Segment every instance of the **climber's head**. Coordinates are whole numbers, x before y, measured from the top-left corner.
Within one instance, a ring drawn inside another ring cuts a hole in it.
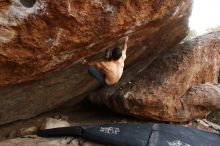
[[[121,49],[118,47],[117,47],[113,49],[112,54],[112,59],[114,60],[118,60],[122,55]]]

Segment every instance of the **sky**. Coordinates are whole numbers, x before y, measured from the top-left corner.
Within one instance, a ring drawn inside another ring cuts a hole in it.
[[[192,14],[189,21],[189,25],[191,29],[192,30],[196,30],[197,34],[200,35],[205,33],[208,28],[212,28],[218,26],[220,26],[220,0],[194,0],[193,9]]]

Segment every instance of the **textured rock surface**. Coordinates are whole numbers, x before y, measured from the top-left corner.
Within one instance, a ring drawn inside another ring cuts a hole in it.
[[[81,1],[73,0],[58,1],[50,0],[41,0],[34,2],[36,0],[30,0],[26,2],[23,0],[11,0],[8,5],[1,8],[0,15],[1,34],[0,41],[1,44],[0,59],[1,70],[0,85],[4,86],[39,78],[43,73],[60,69],[68,64],[73,63],[84,57],[94,54],[106,47],[110,47],[116,44],[118,39],[126,35],[131,34],[133,39],[130,43],[130,47],[136,47],[144,42],[155,43],[159,40],[163,39],[165,46],[171,45],[184,36],[186,29],[186,24],[185,19],[188,14],[187,12],[190,5],[190,0],[185,0],[181,2],[177,0],[149,1],[144,0],[136,1],[129,0],[123,1],[114,0],[110,2],[107,0],[93,0],[89,1],[85,0]],[[152,50],[155,46],[159,51],[163,48],[153,45],[148,45]],[[168,32],[173,34],[168,37],[167,36]],[[170,42],[167,44],[164,42]]]
[[[202,84],[198,86],[190,89],[187,93],[187,94],[183,96],[182,101],[182,102],[184,105],[185,110],[189,112],[192,115],[189,117],[201,117],[210,113],[210,111],[213,111],[217,109],[220,109],[220,84],[216,85],[206,84]]]
[[[58,106],[71,99],[75,102],[79,101],[82,94],[84,95],[95,87],[96,83],[88,75],[85,67],[78,63],[79,59],[85,57],[90,60],[97,60],[102,58],[102,51],[106,48],[110,48],[120,43],[120,38],[130,34],[129,48],[127,55],[126,65],[129,66],[139,59],[146,58],[144,63],[149,64],[162,50],[167,50],[182,40],[186,36],[188,18],[191,8],[191,0],[162,0],[151,1],[141,0],[137,1],[129,0],[124,1],[114,0],[110,1],[106,0],[85,0],[81,1],[75,0],[56,1],[52,0],[39,0],[34,3],[21,0],[4,0],[0,2],[0,88],[0,124],[9,122],[20,119],[32,117]]]
[[[75,139],[71,137],[59,138],[49,138],[49,139],[37,137],[38,136],[28,136],[28,137],[12,139],[1,142],[0,141],[0,145],[5,146],[33,146],[31,145],[40,146],[105,146],[97,143],[87,141],[79,138]]]
[[[128,114],[139,117],[146,118],[151,118],[166,121],[187,121],[193,118],[206,116],[206,114],[213,110],[220,108],[219,103],[220,97],[216,94],[220,92],[214,89],[218,87],[212,86],[209,93],[203,92],[204,96],[199,95],[199,93],[191,96],[192,92],[190,90],[186,97],[182,98],[190,88],[206,82],[211,83],[218,83],[218,79],[220,64],[220,32],[206,35],[180,45],[173,50],[164,54],[153,62],[148,68],[142,71],[142,69],[146,65],[141,63],[133,68],[128,73],[124,75],[124,78],[121,83],[114,87],[102,90],[98,95],[91,95],[90,100],[99,104],[105,104],[110,108],[121,113]],[[135,77],[132,81],[131,75]]]

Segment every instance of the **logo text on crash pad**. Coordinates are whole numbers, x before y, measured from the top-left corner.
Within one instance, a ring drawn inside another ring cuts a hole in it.
[[[100,131],[99,129],[100,133],[110,134],[117,135],[119,132],[120,134],[120,129],[116,127],[100,127]]]

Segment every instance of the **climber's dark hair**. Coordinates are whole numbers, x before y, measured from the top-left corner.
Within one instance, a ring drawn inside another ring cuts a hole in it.
[[[112,58],[113,60],[117,60],[122,56],[122,52],[120,48],[118,47],[117,47],[113,49],[112,54]]]

